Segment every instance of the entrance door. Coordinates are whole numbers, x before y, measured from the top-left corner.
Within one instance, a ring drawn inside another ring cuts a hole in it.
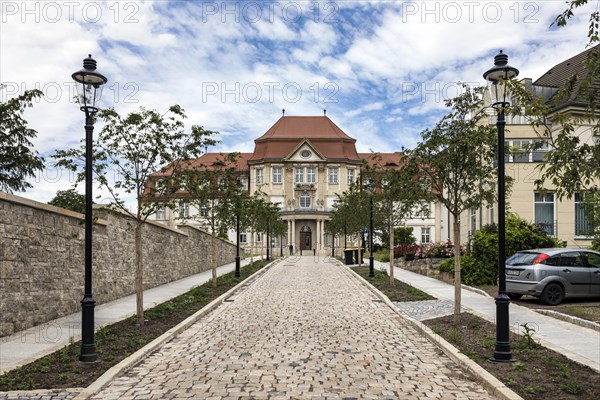
[[[301,227],[300,236],[300,249],[303,250],[311,250],[312,248],[312,244],[311,231],[310,227],[306,226]]]

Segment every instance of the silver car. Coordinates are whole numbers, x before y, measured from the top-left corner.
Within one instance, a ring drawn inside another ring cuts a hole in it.
[[[506,291],[509,297],[517,300],[524,295],[537,296],[544,305],[559,305],[565,297],[600,297],[600,253],[595,251],[578,249],[560,248],[523,250],[516,253],[506,261]]]

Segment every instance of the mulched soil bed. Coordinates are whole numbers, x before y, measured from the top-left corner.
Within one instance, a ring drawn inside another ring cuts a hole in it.
[[[193,289],[187,293],[146,311],[144,317],[147,322],[141,326],[137,325],[135,316],[100,329],[96,332],[95,339],[99,362],[88,364],[81,363],[78,359],[81,345],[80,341],[71,344],[54,353],[44,357],[24,366],[8,372],[0,376],[0,391],[87,387],[110,368],[205,306],[213,300],[229,290],[241,281],[261,269],[266,263],[262,260],[241,269],[241,278],[235,278],[233,272],[217,278],[217,288],[212,288],[212,281]]]
[[[351,269],[357,273],[383,293],[393,302],[421,301],[424,300],[433,300],[436,298],[403,282],[396,280],[392,283],[390,281],[389,275],[383,271],[375,269],[375,277],[369,277],[369,266],[364,266],[362,267],[352,267]]]
[[[554,399],[569,400],[600,399],[600,374],[536,343],[534,332],[529,341],[527,336],[511,334],[511,347],[515,363],[497,363],[489,361],[495,349],[495,325],[472,314],[464,313],[458,316],[450,316],[428,320],[424,323],[497,378],[518,394],[525,399]],[[599,345],[591,342],[590,345]]]

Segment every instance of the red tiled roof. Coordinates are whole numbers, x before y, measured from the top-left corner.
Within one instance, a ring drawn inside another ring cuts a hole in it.
[[[386,153],[381,153],[377,152],[375,153],[358,153],[358,156],[368,165],[372,167],[376,165],[383,167],[401,167],[401,161],[405,156],[402,152]]]
[[[345,133],[326,116],[290,116],[282,117],[264,134],[255,141],[255,149],[250,161],[268,159],[282,159],[288,156],[302,140],[307,139],[314,148],[325,157],[329,159],[348,159],[358,161],[359,159],[355,146],[356,141]]]

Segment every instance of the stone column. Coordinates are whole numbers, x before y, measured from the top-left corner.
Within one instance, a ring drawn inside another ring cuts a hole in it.
[[[296,253],[296,251],[299,251],[299,247],[297,247],[296,242],[295,233],[296,229],[295,225],[295,221],[293,218],[291,221],[291,229],[292,229],[291,233],[292,243],[294,246],[294,253]]]
[[[315,249],[319,250],[321,248],[320,244],[321,236],[321,220],[317,219],[317,233],[315,239]]]

